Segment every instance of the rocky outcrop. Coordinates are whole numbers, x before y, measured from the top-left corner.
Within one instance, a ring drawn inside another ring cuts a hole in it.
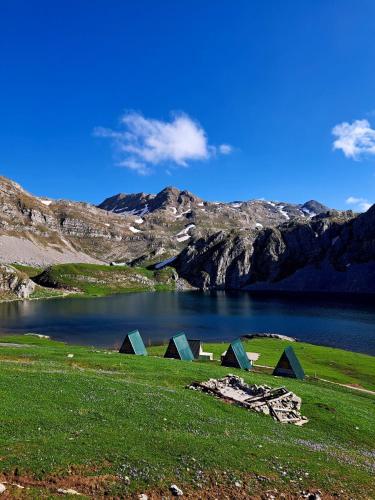
[[[215,288],[241,288],[246,285],[249,276],[254,242],[257,236],[257,232],[251,232],[247,235],[241,235],[234,233],[227,233],[223,231],[206,238],[201,238],[195,241],[184,250],[181,253],[172,264],[177,270],[180,276],[189,281],[193,286],[204,289]]]
[[[179,274],[195,286],[204,289],[212,288],[281,291],[326,292],[375,293],[375,205],[366,213],[356,216],[351,212],[328,212],[306,220],[293,221],[280,226],[264,229],[257,234],[251,233],[246,235],[222,232],[208,238],[197,239],[184,250],[173,263]]]
[[[13,267],[8,265],[0,265],[0,296],[3,296],[11,298],[13,297],[22,298],[27,298],[31,295],[35,288],[35,283],[29,279],[26,275],[20,272]]]

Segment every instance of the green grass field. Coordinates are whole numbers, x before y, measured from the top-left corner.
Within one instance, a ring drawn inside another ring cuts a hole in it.
[[[23,485],[25,489],[8,486],[13,498],[58,498],[57,488],[71,487],[91,498],[112,497],[130,498],[136,493],[147,493],[152,498],[168,497],[168,486],[176,482],[185,492],[185,496],[208,498],[245,498],[273,490],[293,495],[307,489],[339,494],[343,498],[371,499],[375,496],[374,477],[375,459],[375,396],[311,379],[300,381],[275,377],[261,370],[249,373],[225,368],[214,362],[184,362],[151,356],[141,358],[95,348],[76,346],[25,336],[1,338],[0,353],[0,479]],[[302,413],[310,419],[303,428],[276,423],[269,417],[246,411],[185,387],[191,382],[225,375],[230,372],[238,373],[251,383],[266,383],[274,387],[284,385],[303,398]],[[374,358],[306,344],[293,344],[308,374],[344,383],[354,383],[371,389],[374,385]],[[284,342],[272,340],[255,340],[247,343],[246,348],[261,353],[260,363],[273,365],[284,347]],[[222,344],[206,344],[205,349],[219,354],[224,350]],[[164,352],[164,346],[149,349],[154,354]]]

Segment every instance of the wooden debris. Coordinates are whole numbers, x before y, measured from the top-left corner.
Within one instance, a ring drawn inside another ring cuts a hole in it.
[[[308,422],[308,418],[301,416],[300,412],[302,400],[296,395],[284,387],[274,388],[264,385],[260,386],[246,384],[242,378],[232,375],[228,375],[220,379],[210,379],[205,382],[195,382],[189,386],[190,389],[202,391],[213,395],[228,402],[239,405],[252,411],[263,413],[270,416],[275,420],[282,423],[290,423],[300,426]]]

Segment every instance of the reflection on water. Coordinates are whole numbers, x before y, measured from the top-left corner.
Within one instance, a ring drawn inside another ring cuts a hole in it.
[[[167,339],[179,330],[185,331],[188,335],[206,340],[228,340],[248,332],[275,332],[293,336],[305,341],[375,354],[375,306],[370,303],[365,304],[344,302],[338,299],[319,299],[312,297],[270,297],[238,292],[214,292],[210,293],[190,292],[165,292],[161,293],[138,293],[91,299],[72,298],[4,303],[0,305],[0,334],[11,333],[37,332],[70,342],[111,347],[117,345],[122,341],[125,332],[138,328],[147,343],[158,343]]]

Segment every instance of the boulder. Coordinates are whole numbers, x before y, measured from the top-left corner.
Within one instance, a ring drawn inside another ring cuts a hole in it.
[[[31,280],[23,273],[19,271],[10,265],[0,264],[0,294],[4,294],[12,296],[16,296],[18,298],[28,298],[32,294],[35,289],[35,283]]]

